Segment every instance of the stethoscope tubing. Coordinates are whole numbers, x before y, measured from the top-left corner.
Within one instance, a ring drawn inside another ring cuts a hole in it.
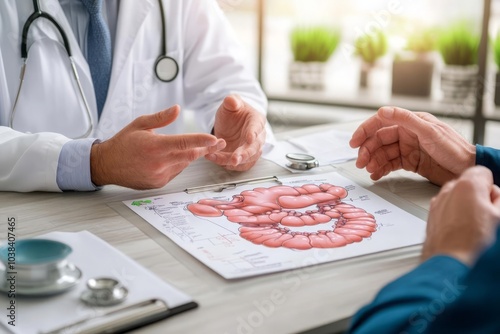
[[[40,0],[32,0],[34,11],[28,18],[23,26],[21,46],[21,57],[23,61],[20,73],[20,82],[11,113],[9,119],[9,127],[13,128],[15,116],[24,81],[28,58],[28,39],[29,29],[36,20],[43,18],[52,23],[59,33],[62,39],[66,52],[68,56],[74,79],[75,79],[81,98],[84,104],[89,125],[86,131],[83,135],[76,137],[73,139],[86,138],[91,134],[94,126],[92,120],[90,108],[83,89],[73,57],[71,48],[68,37],[64,30],[54,18],[50,14],[43,11],[40,5]],[[154,69],[157,77],[160,81],[167,82],[171,82],[176,78],[179,71],[179,66],[175,59],[167,56],[167,48],[166,17],[162,0],[158,0],[160,10],[162,26],[162,36],[161,49],[162,53],[158,58],[154,65]]]
[[[162,0],[158,0],[159,4],[162,24],[162,34],[161,55],[157,59],[154,65],[155,74],[158,79],[163,82],[169,82],[173,81],[177,77],[179,70],[178,64],[174,58],[167,56],[167,36],[166,32],[167,28],[166,17]]]
[[[42,11],[40,7],[39,0],[33,0],[34,12],[30,16],[25,23],[23,27],[22,35],[21,52],[21,58],[27,59],[28,54],[28,50],[27,45],[29,29],[36,20],[40,18],[44,18],[48,20],[55,26],[62,38],[64,46],[68,55],[68,57],[72,57],[72,53],[70,44],[66,34],[62,28],[59,24],[51,15],[47,13]]]
[[[158,0],[159,4],[161,17],[162,25],[162,39],[161,50],[163,55],[166,56],[167,54],[167,45],[166,26],[166,20],[163,3],[162,0]]]
[[[15,116],[24,81],[28,59],[28,48],[27,46],[29,30],[33,23],[38,19],[42,18],[46,19],[53,24],[61,36],[70,64],[75,81],[76,81],[79,92],[85,107],[86,115],[89,125],[84,134],[73,138],[74,139],[86,138],[92,133],[94,125],[93,125],[90,108],[83,89],[73,57],[70,44],[66,34],[62,28],[52,16],[41,9],[39,0],[33,0],[34,11],[28,18],[23,27],[22,34],[21,51],[21,55],[23,62],[20,74],[20,82],[11,113],[9,119],[9,127],[13,128]]]

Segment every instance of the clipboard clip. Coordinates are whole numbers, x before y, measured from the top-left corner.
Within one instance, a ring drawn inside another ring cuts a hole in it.
[[[231,182],[222,183],[203,186],[188,188],[183,191],[189,194],[207,191],[217,192],[221,192],[228,189],[234,189],[240,186],[258,183],[269,182],[275,182],[281,186],[282,183],[277,176],[268,176],[270,177],[265,177],[249,179]]]
[[[195,302],[190,302],[171,308],[161,299],[150,299],[130,305],[118,308],[114,310],[81,320],[50,331],[39,332],[39,334],[61,334],[68,333],[89,334],[112,333],[120,333],[135,329],[180,313],[197,307],[199,305]]]

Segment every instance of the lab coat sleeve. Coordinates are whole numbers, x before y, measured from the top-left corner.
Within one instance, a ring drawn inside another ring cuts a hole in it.
[[[200,122],[199,126],[207,132],[211,130],[214,123],[215,113],[224,98],[231,93],[235,93],[239,95],[259,112],[265,115],[267,108],[267,100],[258,82],[249,69],[245,61],[248,57],[244,54],[243,49],[234,35],[232,28],[215,0],[183,0],[184,19],[183,23],[184,41],[184,61],[183,72],[185,88],[185,102],[188,109],[194,110]]]
[[[463,278],[469,270],[467,266],[452,257],[444,256],[434,256],[420,265],[412,271],[384,287],[370,304],[361,309],[354,317],[349,333],[359,334],[364,333],[425,333],[429,325],[445,308],[450,306],[458,298],[465,288],[461,283]]]
[[[476,145],[476,165],[480,165],[484,166],[488,168],[493,172],[494,182],[496,185],[500,185],[500,150],[488,147],[485,147],[480,145]]]
[[[21,192],[38,191],[49,191],[56,192],[61,191],[57,184],[57,169],[59,156],[63,145],[71,139],[55,133],[47,133],[27,134],[16,131],[4,126],[0,126],[0,191],[17,191]]]

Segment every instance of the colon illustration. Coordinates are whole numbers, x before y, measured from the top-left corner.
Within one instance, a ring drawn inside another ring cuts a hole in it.
[[[361,241],[371,236],[377,229],[376,221],[373,215],[358,207],[342,202],[346,198],[348,193],[345,188],[325,183],[320,185],[309,184],[296,187],[282,185],[243,191],[238,195],[234,195],[231,201],[224,201],[213,199],[203,199],[195,203],[188,205],[187,209],[194,215],[204,217],[215,217],[226,216],[228,221],[242,225],[239,229],[241,237],[256,244],[272,247],[280,247],[303,250],[314,248],[334,248]],[[326,228],[315,231],[294,231],[290,228],[313,227],[320,224]]]

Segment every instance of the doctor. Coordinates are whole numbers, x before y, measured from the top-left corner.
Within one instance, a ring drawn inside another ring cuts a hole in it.
[[[202,156],[230,170],[248,170],[258,160],[270,129],[265,119],[266,99],[259,85],[242,62],[244,58],[218,5],[214,0],[1,0],[0,5],[0,191],[31,191],[93,190],[100,186],[112,184],[139,189],[162,187],[192,162]],[[184,116],[180,107],[194,111],[199,127],[206,133],[184,134]]]

